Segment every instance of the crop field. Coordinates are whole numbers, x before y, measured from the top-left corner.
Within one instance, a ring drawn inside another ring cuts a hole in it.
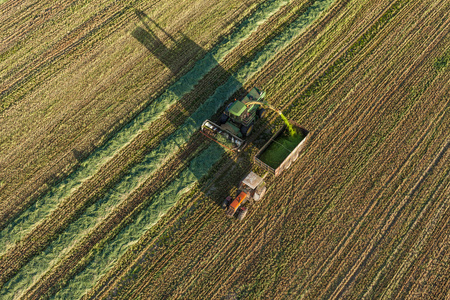
[[[0,299],[450,299],[450,2],[443,0],[236,0],[146,1],[78,0],[64,1],[0,0]],[[217,120],[227,104],[256,86],[267,93],[267,101],[310,132],[301,156],[277,177],[266,173],[267,193],[261,201],[249,204],[246,219],[228,218],[220,205],[226,196],[236,194],[239,181],[251,170],[263,176],[265,172],[253,163],[253,157],[283,123],[279,114],[271,111],[257,123],[244,151],[234,154],[201,134],[200,127],[205,119]]]

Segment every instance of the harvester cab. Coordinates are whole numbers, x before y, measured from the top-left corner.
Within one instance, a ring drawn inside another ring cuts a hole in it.
[[[262,106],[267,104],[264,101],[266,93],[254,87],[242,100],[237,100],[229,104],[220,117],[217,124],[207,119],[202,125],[202,132],[208,137],[214,140],[223,146],[234,151],[240,151],[246,146],[245,138],[251,134],[256,119],[264,117],[266,112]]]
[[[259,176],[254,172],[250,172],[239,184],[239,189],[237,195],[234,199],[230,196],[225,199],[222,205],[223,209],[227,209],[227,216],[232,217],[237,211],[238,213],[237,217],[240,221],[244,218],[247,212],[247,208],[240,206],[247,201],[258,201],[262,199],[266,192],[266,187],[263,178]]]

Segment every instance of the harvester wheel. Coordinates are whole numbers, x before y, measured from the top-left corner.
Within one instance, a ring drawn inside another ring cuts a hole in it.
[[[221,125],[225,124],[228,120],[229,117],[225,114],[224,113],[220,116],[219,121],[219,125]]]
[[[246,137],[250,135],[253,129],[253,123],[248,126],[242,126],[240,130],[244,138],[245,137]]]
[[[263,108],[262,108],[258,110],[257,113],[258,117],[261,118],[265,117],[266,114],[266,110]]]

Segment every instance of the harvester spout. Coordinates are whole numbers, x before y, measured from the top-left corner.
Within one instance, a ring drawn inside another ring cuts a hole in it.
[[[282,114],[281,110],[279,110],[275,108],[266,101],[249,101],[251,102],[246,102],[246,105],[252,105],[256,104],[270,109],[276,112],[281,115]]]

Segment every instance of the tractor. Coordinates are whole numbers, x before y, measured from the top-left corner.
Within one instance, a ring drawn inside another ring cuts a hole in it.
[[[224,146],[238,152],[246,146],[245,138],[251,134],[256,119],[264,117],[266,113],[265,109],[261,107],[268,104],[264,100],[266,93],[255,87],[241,100],[237,100],[229,104],[220,117],[217,124],[207,119],[202,125],[202,133]]]
[[[231,218],[237,211],[237,218],[241,221],[245,216],[247,212],[247,208],[240,206],[247,201],[258,201],[262,199],[266,192],[266,187],[263,178],[259,176],[254,172],[250,172],[240,183],[238,189],[237,196],[233,199],[230,195],[225,199],[222,204],[222,208],[227,210],[226,215]]]

